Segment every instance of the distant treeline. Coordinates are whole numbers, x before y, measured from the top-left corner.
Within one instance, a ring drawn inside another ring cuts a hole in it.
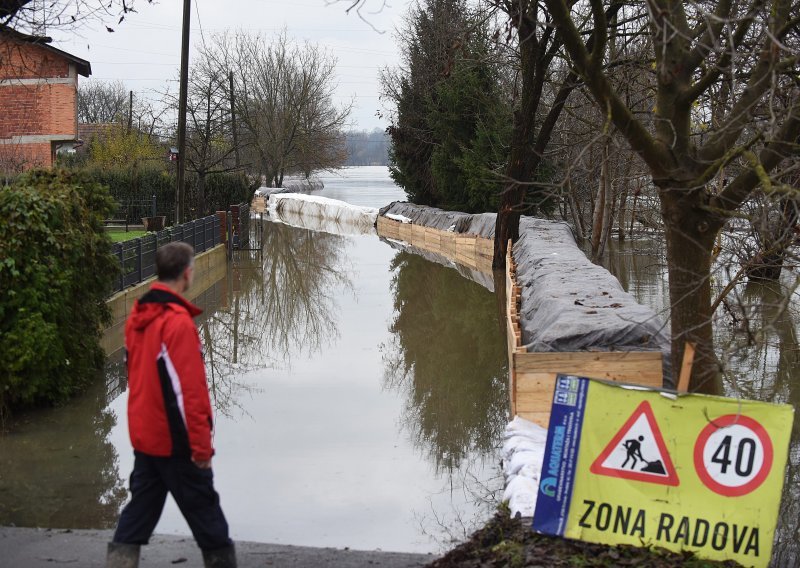
[[[388,165],[388,154],[391,143],[389,136],[383,129],[376,128],[371,131],[350,131],[345,133],[347,152],[346,166],[382,165]]]

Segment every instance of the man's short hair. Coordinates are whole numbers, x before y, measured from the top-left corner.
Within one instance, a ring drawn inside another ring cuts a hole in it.
[[[187,267],[189,267],[193,261],[194,255],[193,247],[186,243],[179,241],[174,241],[157,248],[155,261],[158,280],[163,281],[174,281],[178,279]]]

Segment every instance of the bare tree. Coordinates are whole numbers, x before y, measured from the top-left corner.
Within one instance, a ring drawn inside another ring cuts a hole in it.
[[[201,56],[226,75],[233,70],[233,88],[235,92],[235,113],[242,143],[250,148],[257,168],[270,185],[280,186],[286,173],[309,173],[313,170],[339,167],[346,158],[344,139],[340,134],[344,128],[353,103],[338,107],[333,102],[335,59],[315,45],[293,43],[284,31],[270,42],[262,36],[240,32],[233,36],[217,35]]]
[[[508,240],[516,241],[519,236],[519,219],[524,210],[536,207],[549,197],[549,188],[535,185],[535,181],[546,150],[568,97],[581,82],[575,69],[557,68],[554,62],[559,54],[563,43],[562,33],[553,25],[551,16],[537,0],[491,0],[492,4],[503,10],[509,16],[509,33],[516,31],[520,54],[519,95],[515,112],[510,155],[507,171],[508,184],[502,195],[496,223],[493,268],[504,268]],[[614,1],[603,12],[604,20],[615,22],[622,3]],[[579,38],[584,49],[591,49],[598,39],[590,28],[587,33]],[[552,97],[543,97],[545,86],[557,72],[560,78]],[[540,190],[532,200],[531,188]]]
[[[232,133],[232,116],[229,101],[229,89],[228,76],[217,66],[207,59],[202,59],[190,69],[187,99],[186,165],[188,170],[197,175],[197,205],[202,214],[206,214],[205,192],[208,175],[230,172],[241,169],[235,158],[237,143]],[[179,103],[178,95],[166,92],[163,100],[172,111],[177,112]]]
[[[129,97],[122,82],[118,81],[109,82],[97,81],[88,81],[80,84],[78,91],[78,122],[83,123],[109,123],[116,122],[120,123],[127,119],[129,108]]]
[[[660,197],[667,249],[671,311],[673,369],[678,369],[686,341],[697,345],[690,389],[712,391],[718,386],[719,366],[713,349],[711,279],[712,252],[718,232],[760,185],[768,193],[791,193],[795,191],[781,183],[776,173],[797,155],[800,130],[800,87],[796,71],[799,59],[797,34],[800,6],[787,0],[683,4],[668,0],[653,0],[627,5],[621,13],[628,19],[640,19],[654,64],[656,106],[649,111],[636,113],[610,80],[609,67],[616,63],[609,59],[607,3],[596,1],[568,5],[564,0],[544,0],[554,25],[558,28],[574,68],[583,78],[599,110],[605,114],[646,164]],[[591,46],[584,44],[584,26],[593,26],[596,42]],[[724,176],[724,183],[713,182]]]

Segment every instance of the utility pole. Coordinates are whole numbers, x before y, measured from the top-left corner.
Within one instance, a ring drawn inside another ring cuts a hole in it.
[[[183,223],[185,214],[185,167],[187,94],[188,88],[188,71],[190,28],[190,8],[191,0],[184,0],[183,9],[182,44],[180,79],[178,127],[178,138],[177,183],[175,216],[176,214],[176,223]]]
[[[132,89],[129,93],[129,102],[127,132],[128,135],[130,135],[132,128],[133,101],[133,92]]]
[[[235,157],[235,165],[238,171],[240,167],[240,158],[238,138],[235,110],[234,85],[233,72],[229,71],[230,101],[231,123]]]

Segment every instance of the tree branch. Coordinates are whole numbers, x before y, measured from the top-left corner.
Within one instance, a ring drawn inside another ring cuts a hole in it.
[[[697,27],[691,32],[691,39],[696,43],[686,60],[687,66],[692,73],[713,50],[713,43],[719,39],[731,12],[732,4],[732,0],[721,0],[712,16],[707,15]],[[707,36],[708,46],[703,40],[703,36]],[[707,25],[710,18],[711,26]]]
[[[784,158],[800,155],[800,103],[796,103],[777,135],[760,152],[756,163],[737,176],[719,195],[712,197],[709,204],[712,209],[725,212],[733,211],[739,207],[762,181],[763,174],[772,171]]]
[[[750,122],[752,118],[751,111],[763,94],[772,86],[771,76],[780,63],[779,51],[773,48],[773,40],[774,34],[767,34],[761,49],[761,55],[751,75],[750,80],[742,95],[734,105],[727,117],[727,122],[719,127],[715,134],[707,144],[699,150],[698,157],[701,161],[711,162],[720,158],[735,144],[742,131]],[[790,6],[790,2],[777,2],[773,17],[773,22],[780,22],[782,26],[788,17]]]
[[[632,112],[617,95],[608,79],[604,74],[601,66],[591,66],[589,54],[563,0],[545,0],[556,26],[560,29],[564,44],[577,71],[584,80],[601,108],[610,109],[612,121],[616,127],[626,138],[632,147],[648,165],[657,177],[663,172],[669,160],[666,150],[659,145],[640,121],[636,119]]]
[[[699,97],[718,80],[723,71],[727,68],[731,61],[732,55],[743,40],[752,24],[756,8],[754,7],[739,23],[734,33],[733,38],[728,50],[723,54],[718,63],[708,70],[708,72],[697,81],[684,93],[680,97],[680,101],[684,104],[690,104]],[[707,50],[705,54],[700,50],[700,44],[698,42],[688,60],[693,70],[697,68],[700,63],[710,50]],[[720,23],[720,30],[723,26]]]

